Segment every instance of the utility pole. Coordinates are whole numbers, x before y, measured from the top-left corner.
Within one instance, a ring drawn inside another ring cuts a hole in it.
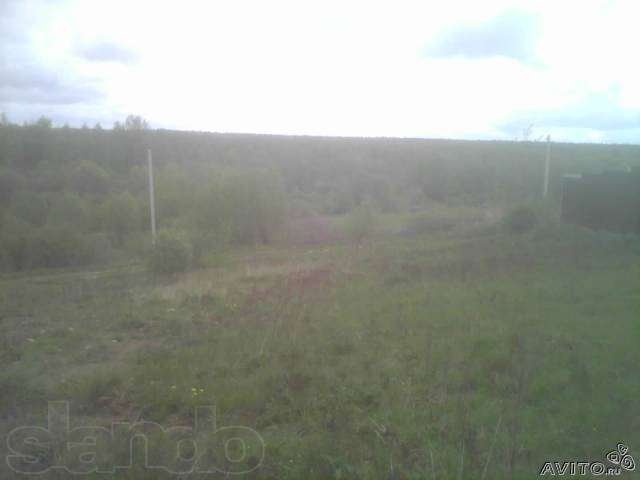
[[[152,238],[152,243],[155,247],[156,239],[156,229],[155,206],[154,184],[153,177],[153,173],[152,154],[151,149],[147,149],[148,174],[150,205],[151,228]]]
[[[543,193],[543,198],[546,198],[548,193],[549,175],[550,166],[551,146],[551,139],[550,135],[547,135],[547,143],[546,154],[544,174]]]

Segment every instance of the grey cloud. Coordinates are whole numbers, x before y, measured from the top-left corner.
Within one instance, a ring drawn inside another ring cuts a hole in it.
[[[441,35],[425,49],[425,55],[438,58],[459,57],[473,59],[486,58],[499,56],[511,58],[524,62],[530,62],[535,60],[535,46],[539,33],[539,20],[537,16],[519,11],[509,11],[480,24],[465,26],[447,31]]]
[[[24,45],[26,37],[26,29],[23,21],[20,15],[19,4],[16,0],[0,0],[0,62],[9,60],[24,49]]]
[[[51,90],[45,91],[37,89],[27,89],[5,88],[0,88],[0,102],[7,104],[13,103],[20,104],[61,105],[66,105],[80,103],[97,100],[96,91],[90,88],[67,88],[56,90]]]
[[[0,66],[0,89],[10,88],[19,89],[56,89],[59,85],[59,81],[55,75],[47,71],[32,65],[25,64],[21,65],[6,65]]]
[[[80,56],[87,60],[97,62],[113,62],[126,64],[133,63],[137,60],[137,56],[131,51],[123,47],[113,43],[107,42],[103,42],[94,44],[79,50]]]
[[[94,102],[103,96],[96,83],[83,76],[74,76],[71,70],[45,64],[36,59],[29,36],[29,28],[33,11],[39,11],[37,3],[29,7],[27,3],[16,0],[0,0],[0,102],[4,111],[11,105],[69,105],[84,102]]]
[[[607,93],[590,95],[581,102],[571,106],[565,112],[546,112],[541,115],[541,122],[553,126],[563,127],[590,128],[601,130],[620,130],[640,127],[640,112],[621,107],[615,94]]]
[[[9,66],[0,64],[0,103],[62,105],[96,101],[102,97],[102,93],[93,85],[86,80],[76,79],[67,79],[47,69],[25,63],[21,65],[13,65]]]
[[[636,128],[631,128],[627,129],[608,132],[607,141],[617,143],[623,143],[634,144],[638,145],[640,142],[640,127]]]
[[[5,112],[11,122],[19,124],[26,122],[32,122],[43,116],[52,119],[54,125],[59,126],[68,125],[72,127],[80,127],[85,124],[92,127],[99,122],[103,128],[110,128],[115,120],[122,120],[126,114],[98,105],[79,105],[75,104],[67,105],[49,105],[27,104],[14,105],[10,103],[5,110]]]
[[[516,112],[505,122],[500,126],[501,130],[511,134],[520,132],[525,124],[532,124],[536,127],[543,128],[555,128],[589,129],[607,132],[614,132],[636,130],[640,128],[640,111],[621,107],[619,100],[619,93],[617,87],[604,92],[593,92],[586,95],[579,101],[568,105],[559,110],[533,110]]]

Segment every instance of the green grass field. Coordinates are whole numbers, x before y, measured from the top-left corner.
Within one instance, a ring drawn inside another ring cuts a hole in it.
[[[338,243],[309,246],[278,246],[233,251],[209,260],[209,267],[167,279],[149,276],[140,265],[100,272],[66,271],[0,277],[1,324],[0,427],[4,436],[20,425],[47,426],[47,401],[69,400],[72,425],[110,426],[114,422],[154,421],[165,427],[192,426],[196,406],[215,405],[217,426],[250,427],[245,452],[223,451],[224,432],[198,431],[198,452],[220,471],[252,471],[242,476],[191,474],[177,475],[145,468],[141,456],[134,456],[133,466],[108,474],[91,474],[84,478],[455,479],[535,478],[545,461],[599,460],[620,441],[640,454],[640,251],[637,237],[609,235],[553,224],[519,236],[488,226],[449,228],[404,235],[382,233],[360,244]],[[156,464],[178,467],[175,453],[160,433],[149,430],[150,455]],[[39,452],[32,465],[78,465],[71,451],[53,447]],[[99,452],[105,464],[113,464],[128,452],[119,443]],[[47,478],[68,478],[68,472],[50,470]],[[7,464],[1,465],[0,477],[12,478]],[[394,231],[396,219],[385,223]]]

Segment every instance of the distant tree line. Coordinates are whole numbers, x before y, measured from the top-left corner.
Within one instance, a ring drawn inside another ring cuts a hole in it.
[[[92,128],[54,127],[49,119],[43,117],[32,123],[15,125],[4,114],[0,116],[0,269],[8,271],[105,263],[141,257],[149,248],[149,210],[146,171],[146,148],[153,149],[159,229],[178,232],[190,243],[195,259],[206,252],[234,244],[270,243],[278,234],[286,215],[344,214],[365,204],[379,211],[390,212],[424,208],[431,202],[474,205],[517,203],[539,195],[545,146],[534,142],[484,142],[433,140],[297,137],[151,130],[143,117],[131,116],[107,130],[99,124]],[[637,165],[640,159],[640,146],[553,144],[551,194],[558,198],[561,173],[599,171],[608,166]]]

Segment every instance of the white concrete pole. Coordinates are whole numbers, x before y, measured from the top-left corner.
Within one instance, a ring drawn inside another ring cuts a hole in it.
[[[156,229],[155,206],[154,184],[153,177],[153,173],[152,154],[151,149],[147,149],[148,171],[149,190],[150,204],[151,229],[152,237],[152,243],[155,247],[156,239]]]
[[[547,135],[547,144],[544,175],[543,192],[543,198],[546,198],[548,193],[549,177],[550,166],[551,148],[551,142],[550,135]]]

